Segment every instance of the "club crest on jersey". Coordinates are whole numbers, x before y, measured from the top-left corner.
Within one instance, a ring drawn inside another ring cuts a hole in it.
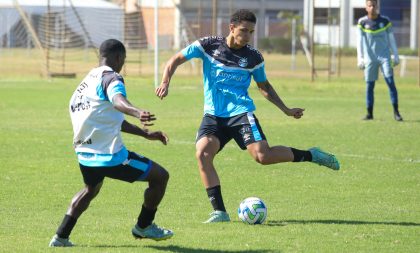
[[[380,28],[383,28],[384,26],[383,22],[382,24],[381,22],[379,25]]]
[[[221,53],[220,52],[218,49],[214,49],[216,50],[213,50],[213,56],[216,56],[214,57],[220,56]]]
[[[240,67],[246,67],[248,64],[248,62],[247,58],[240,58],[238,64]]]

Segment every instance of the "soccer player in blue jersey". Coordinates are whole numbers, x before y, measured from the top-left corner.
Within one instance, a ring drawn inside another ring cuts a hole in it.
[[[392,28],[392,24],[388,17],[383,16],[377,13],[377,0],[366,0],[366,7],[367,15],[359,19],[358,24],[357,63],[359,68],[364,70],[365,81],[367,85],[366,94],[366,98],[367,114],[364,118],[364,120],[373,120],[374,92],[375,82],[378,78],[379,67],[381,69],[385,80],[388,86],[394,113],[394,119],[398,121],[403,121],[398,108],[398,95],[393,75],[393,65],[395,66],[399,64],[399,57],[395,39]],[[390,50],[394,56],[394,60],[392,64]]]
[[[52,247],[68,247],[73,245],[69,240],[69,236],[79,217],[88,207],[90,203],[98,194],[106,177],[128,182],[142,181],[147,182],[149,186],[144,193],[144,200],[137,222],[132,230],[132,235],[137,239],[146,238],[157,240],[163,240],[171,237],[174,232],[159,227],[153,222],[157,208],[165,193],[167,183],[170,175],[163,167],[151,160],[134,152],[127,150],[122,141],[121,131],[143,137],[149,140],[157,140],[166,145],[168,140],[167,135],[160,131],[151,131],[130,123],[124,119],[124,114],[137,118],[144,127],[153,125],[152,121],[156,120],[155,116],[146,110],[135,107],[128,101],[123,77],[119,74],[125,61],[126,53],[124,45],[119,40],[111,39],[103,42],[100,47],[100,66],[91,70],[78,86],[71,97],[69,108],[74,134],[73,144],[77,155],[81,172],[86,186],[74,196],[63,220],[49,244]]]
[[[248,150],[249,154],[259,163],[264,165],[285,162],[299,162],[310,161],[338,171],[339,163],[334,155],[324,152],[318,148],[312,148],[308,150],[301,150],[284,146],[269,146],[261,127],[254,113],[256,108],[248,93],[248,89],[253,77],[262,95],[287,115],[298,119],[302,117],[304,109],[287,107],[277,94],[267,78],[264,70],[265,62],[260,52],[248,44],[251,40],[255,29],[256,19],[255,15],[247,10],[239,10],[232,15],[229,26],[230,32],[226,38],[220,37],[206,37],[196,41],[172,57],[168,62],[164,70],[162,82],[156,90],[156,95],[162,99],[168,95],[170,80],[178,66],[193,58],[199,58],[203,60],[204,87],[204,115],[196,139],[196,154],[201,178],[214,210],[206,223],[215,222],[231,221],[223,203],[219,177],[213,163],[215,156],[233,138],[242,150]]]

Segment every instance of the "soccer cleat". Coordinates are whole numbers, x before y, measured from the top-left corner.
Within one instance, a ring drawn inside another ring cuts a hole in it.
[[[312,147],[314,148],[310,148],[309,150],[312,156],[312,161],[310,161],[319,165],[325,166],[331,169],[335,170],[339,170],[340,166],[338,161],[334,155],[327,153],[323,151],[319,148],[317,147]]]
[[[394,119],[397,121],[403,121],[403,119],[399,113],[394,113]]]
[[[58,235],[54,235],[49,244],[49,247],[71,247],[75,245],[71,242],[70,242],[68,238],[67,239],[58,237]]]
[[[174,233],[170,230],[158,227],[155,223],[153,223],[147,227],[143,229],[140,228],[137,224],[133,227],[132,231],[132,235],[137,239],[151,239],[157,241],[164,240],[168,239],[172,237]]]
[[[369,114],[368,114],[362,119],[365,120],[373,120],[373,115]]]
[[[224,222],[229,222],[230,220],[230,218],[227,212],[217,210],[211,213],[210,214],[211,217],[206,221],[202,223],[207,223]]]

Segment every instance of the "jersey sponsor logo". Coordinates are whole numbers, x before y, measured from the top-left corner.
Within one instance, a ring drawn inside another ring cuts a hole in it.
[[[71,105],[70,107],[72,112],[74,113],[74,112],[83,110],[87,110],[91,108],[90,102],[88,101],[82,101]]]
[[[238,64],[239,66],[244,68],[245,67],[248,65],[248,61],[247,58],[240,58]]]
[[[223,71],[219,73],[218,77],[221,77],[226,79],[227,80],[234,80],[240,82],[242,82],[244,79],[245,78],[241,75],[239,75],[231,74]]]
[[[90,139],[89,139],[85,141],[79,140],[78,140],[73,143],[75,146],[85,144],[92,144],[92,140]]]

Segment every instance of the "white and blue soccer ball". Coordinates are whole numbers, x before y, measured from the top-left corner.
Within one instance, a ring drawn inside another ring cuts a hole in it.
[[[250,197],[245,199],[240,203],[238,210],[238,215],[239,217],[244,223],[253,225],[256,224],[262,224],[265,220],[267,216],[267,208],[265,204],[260,198],[254,197]]]

